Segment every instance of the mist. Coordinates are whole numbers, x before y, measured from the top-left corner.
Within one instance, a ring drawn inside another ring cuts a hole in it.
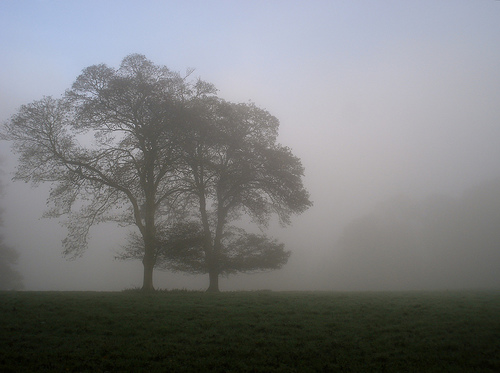
[[[253,102],[281,120],[279,141],[301,159],[305,169],[304,182],[315,205],[283,228],[274,220],[266,233],[282,241],[293,254],[284,269],[267,273],[222,277],[220,290],[394,290],[500,288],[500,97],[500,1],[465,1],[373,2],[226,2],[167,4],[151,1],[98,4],[92,1],[58,2],[54,1],[2,2],[0,8],[2,55],[0,59],[0,122],[4,122],[22,105],[50,94],[59,98],[86,66],[103,63],[116,67],[128,53],[143,53],[152,61],[180,72],[194,66],[196,75],[216,85],[220,97],[233,102]],[[3,234],[6,242],[20,253],[18,268],[23,277],[25,290],[119,290],[141,286],[142,263],[114,260],[126,237],[126,229],[109,224],[93,227],[87,253],[72,262],[61,257],[61,241],[67,233],[57,220],[41,219],[50,187],[44,184],[35,189],[24,183],[9,181],[17,164],[9,143],[2,141],[0,147],[5,188],[0,204],[3,209]],[[206,289],[208,277],[156,271],[154,281],[156,288]]]

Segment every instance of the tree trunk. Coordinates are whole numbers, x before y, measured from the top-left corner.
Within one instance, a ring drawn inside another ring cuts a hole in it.
[[[154,262],[149,261],[151,260],[146,260],[146,256],[143,260],[144,272],[142,291],[145,292],[152,292],[155,290],[153,286],[153,276]]]
[[[151,265],[147,263],[143,263],[144,265],[144,279],[142,283],[142,289],[140,289],[144,292],[154,291],[155,290],[153,286],[153,271],[154,265]]]
[[[153,286],[153,272],[156,260],[155,261],[154,246],[154,241],[149,239],[145,241],[145,253],[142,261],[144,268],[144,273],[142,291],[145,292],[151,292],[155,290]]]
[[[214,238],[213,244],[210,251],[208,266],[209,276],[209,287],[206,292],[219,292],[219,286],[220,260],[220,255],[222,248],[222,240],[223,230],[225,223],[228,210],[226,208],[220,207],[223,205],[223,201],[219,199],[218,204],[219,206],[217,212],[217,223]]]
[[[219,259],[219,252],[220,240],[216,239],[212,247],[206,252],[207,256],[206,255],[209,278],[209,286],[206,292],[219,292],[219,270],[220,266]]]
[[[209,286],[207,290],[207,292],[220,292],[219,287],[219,274],[214,270],[210,270],[209,273]]]

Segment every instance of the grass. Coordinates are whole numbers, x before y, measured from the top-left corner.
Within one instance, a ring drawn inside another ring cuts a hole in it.
[[[95,292],[0,292],[0,372],[335,372],[500,372],[500,292],[409,292],[393,293],[241,292],[214,294],[181,291],[144,294],[133,292],[99,293]]]

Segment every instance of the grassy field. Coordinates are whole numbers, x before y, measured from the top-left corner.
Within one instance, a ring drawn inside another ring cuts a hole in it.
[[[430,292],[368,293],[276,292],[235,292],[216,294],[177,291],[156,293],[147,295],[135,292],[100,293],[94,292],[0,292],[0,372],[333,372],[500,372],[500,292]]]

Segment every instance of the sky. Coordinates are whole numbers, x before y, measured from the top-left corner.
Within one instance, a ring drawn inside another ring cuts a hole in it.
[[[347,261],[353,271],[369,272],[369,266],[355,264],[339,241],[349,225],[363,216],[372,216],[382,203],[400,195],[419,202],[438,194],[458,199],[470,189],[500,177],[500,2],[492,0],[348,1],[181,1],[5,0],[0,2],[0,122],[6,121],[22,105],[46,96],[60,97],[86,66],[102,63],[117,67],[126,55],[139,52],[157,64],[182,72],[195,67],[195,75],[216,85],[220,97],[233,102],[254,102],[281,120],[279,142],[291,148],[305,166],[305,182],[315,206],[293,220],[289,228],[272,227],[269,233],[285,243],[293,253],[288,265],[280,271],[221,279],[221,289],[331,290],[397,289],[402,283],[396,274],[392,283],[375,281],[388,269],[383,267],[361,280],[342,275]],[[61,258],[61,241],[66,234],[57,221],[41,219],[49,186],[34,189],[24,183],[10,182],[16,161],[7,142],[0,143],[5,193],[2,198],[4,239],[20,252],[19,267],[27,290],[119,290],[141,285],[142,265],[138,262],[116,262],[113,258],[123,240],[123,232],[111,225],[95,227],[88,251],[82,258],[71,262]],[[161,288],[206,288],[207,278],[157,272],[154,285]],[[415,282],[408,288],[454,286],[454,282],[443,283]],[[488,286],[478,280],[469,286]],[[499,277],[487,280],[500,286]],[[468,287],[466,280],[458,285]]]

